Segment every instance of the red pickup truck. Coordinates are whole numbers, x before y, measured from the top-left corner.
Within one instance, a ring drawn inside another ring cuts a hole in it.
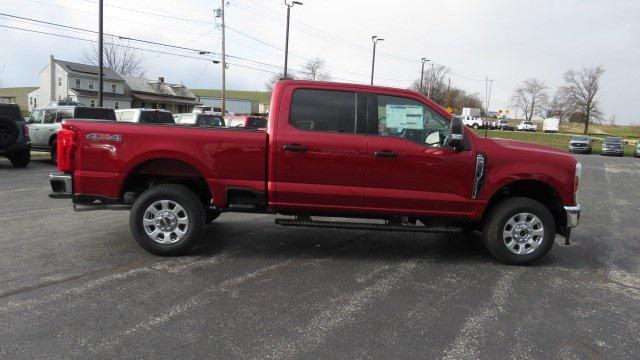
[[[570,229],[578,224],[580,209],[576,199],[581,167],[571,155],[550,148],[514,141],[480,138],[430,99],[412,91],[382,87],[322,82],[282,80],[274,88],[266,130],[239,128],[209,128],[155,124],[66,120],[58,137],[58,172],[50,175],[53,198],[72,198],[75,210],[130,209],[130,228],[134,238],[145,249],[157,255],[175,255],[187,252],[201,236],[203,226],[223,212],[255,212],[279,214],[275,222],[281,225],[417,232],[458,232],[480,229],[487,249],[500,261],[511,264],[529,264],[540,259],[550,251],[557,233],[569,239]]]

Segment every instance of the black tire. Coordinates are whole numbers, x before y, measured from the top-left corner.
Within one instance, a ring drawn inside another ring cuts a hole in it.
[[[161,256],[175,256],[184,254],[188,252],[202,236],[202,231],[206,217],[204,206],[195,194],[186,187],[182,185],[174,184],[163,184],[151,188],[144,192],[136,199],[131,210],[129,221],[131,231],[134,238],[139,245],[150,253]],[[145,230],[143,222],[146,210],[159,200],[168,200],[181,206],[186,214],[188,224],[185,232],[182,238],[175,243],[165,244],[156,241],[149,236]]]
[[[473,129],[478,130],[479,129],[479,125],[478,124],[474,124],[472,125]]]
[[[51,160],[50,160],[52,164],[57,166],[57,142],[58,141],[54,140],[51,145],[50,154]]]
[[[30,150],[24,150],[24,151],[17,153],[12,154],[8,156],[9,159],[14,167],[18,168],[22,168],[27,167],[30,161]]]
[[[0,150],[5,149],[15,144],[18,138],[19,134],[19,129],[17,124],[12,120],[5,116],[0,116]]]
[[[483,226],[483,241],[488,251],[498,260],[506,264],[517,265],[530,265],[542,259],[551,249],[553,245],[556,233],[556,228],[554,219],[550,211],[542,204],[532,199],[521,197],[512,197],[504,200],[491,208],[486,216]],[[509,250],[503,238],[503,232],[509,220],[519,213],[527,213],[532,214],[539,218],[544,229],[540,244],[531,252],[527,254],[517,254]]]

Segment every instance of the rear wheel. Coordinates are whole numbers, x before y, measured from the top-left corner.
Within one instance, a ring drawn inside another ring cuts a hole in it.
[[[520,197],[515,197],[504,200],[491,209],[486,218],[483,229],[483,240],[487,249],[495,258],[504,263],[515,265],[526,265],[534,263],[543,258],[552,248],[556,232],[555,222],[551,213],[544,205],[532,199]]]
[[[14,167],[20,168],[24,168],[25,167],[29,164],[30,160],[30,151],[28,150],[24,150],[24,151],[17,153],[12,154],[8,156],[9,159]]]
[[[139,196],[132,207],[129,220],[131,232],[138,244],[146,250],[154,254],[164,256],[172,256],[186,254],[200,238],[202,234],[202,230],[206,217],[204,207],[196,195],[183,185],[171,184],[162,184],[149,189]]]
[[[473,124],[472,126],[475,130],[479,129],[479,125],[477,124]]]

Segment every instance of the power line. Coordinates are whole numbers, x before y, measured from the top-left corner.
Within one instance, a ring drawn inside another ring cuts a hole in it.
[[[190,19],[169,15],[151,12],[139,9],[121,6],[110,4],[105,4],[105,6],[113,8],[121,9],[122,10],[133,11],[137,13],[141,13],[146,14],[152,16],[167,18],[177,20],[194,23],[202,24],[213,25],[213,22],[209,21]],[[66,0],[69,1],[80,1],[97,5],[98,3],[94,1],[88,0]]]

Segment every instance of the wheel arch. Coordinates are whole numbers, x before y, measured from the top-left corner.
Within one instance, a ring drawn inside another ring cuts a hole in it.
[[[525,180],[517,180],[504,184],[497,189],[492,195],[486,206],[483,217],[483,222],[490,209],[503,200],[512,197],[524,197],[532,199],[539,202],[547,208],[551,213],[558,228],[565,225],[566,220],[562,198],[554,186],[547,182],[536,179],[527,179]]]
[[[129,203],[135,200],[140,193],[153,186],[160,184],[181,184],[186,186],[191,190],[205,203],[210,202],[212,196],[212,192],[208,185],[205,168],[199,161],[188,159],[182,156],[172,156],[172,154],[157,154],[140,157],[135,161],[131,161],[129,166],[125,172],[127,174],[124,178],[119,193],[125,203]]]

